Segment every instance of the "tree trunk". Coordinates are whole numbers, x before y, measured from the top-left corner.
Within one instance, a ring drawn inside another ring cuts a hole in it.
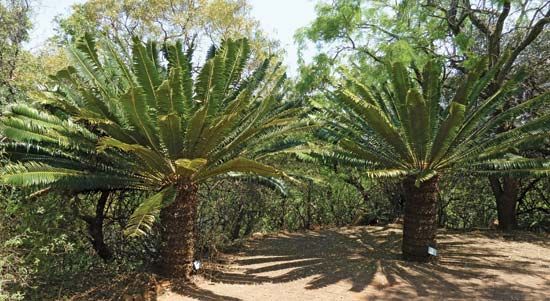
[[[240,236],[241,229],[242,227],[242,223],[245,216],[245,209],[242,207],[244,206],[241,202],[237,218],[234,223],[231,232],[231,239],[234,240],[238,239]]]
[[[162,230],[161,235],[162,240],[161,255],[161,263],[162,273],[169,277],[189,279],[192,273],[195,252],[196,234],[195,221],[196,223],[198,205],[197,190],[197,186],[192,183],[184,183],[178,186],[178,191],[174,202],[167,206],[161,209],[160,216]]]
[[[403,259],[408,261],[427,262],[432,258],[428,253],[428,246],[436,248],[437,210],[438,176],[424,182],[418,187],[415,186],[415,178],[411,177],[404,180],[405,194],[406,192],[403,235],[402,250]]]
[[[83,216],[82,218],[88,225],[88,231],[93,248],[100,258],[107,262],[113,260],[113,254],[109,247],[106,244],[104,240],[103,225],[105,217],[105,208],[110,194],[111,193],[107,191],[103,191],[96,205],[96,212],[95,216]]]
[[[311,206],[312,198],[312,185],[310,181],[308,181],[307,193],[306,200],[306,219],[304,224],[304,228],[310,230],[312,229],[312,210]]]
[[[491,187],[497,204],[498,224],[498,230],[508,231],[516,229],[518,225],[517,222],[517,216],[516,211],[518,196],[520,191],[519,186],[519,182],[517,179],[510,177],[503,177],[502,183],[497,177],[490,177]]]

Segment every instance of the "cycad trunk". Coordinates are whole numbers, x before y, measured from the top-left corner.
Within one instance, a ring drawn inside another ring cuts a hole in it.
[[[425,262],[431,260],[431,255],[428,254],[428,247],[436,247],[437,213],[437,208],[438,178],[434,177],[424,182],[418,187],[415,186],[415,178],[407,178],[404,182],[405,194],[405,210],[402,249],[403,258],[408,261],[412,261]]]
[[[161,209],[160,217],[161,221],[162,231],[161,265],[162,271],[166,276],[189,279],[192,272],[192,264],[194,259],[195,251],[196,234],[195,223],[197,215],[198,200],[197,197],[197,185],[190,183],[186,183],[179,186],[177,195],[173,203]]]

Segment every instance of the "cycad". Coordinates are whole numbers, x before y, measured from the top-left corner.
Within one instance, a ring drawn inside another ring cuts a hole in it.
[[[361,168],[366,176],[375,178],[388,177],[402,177],[406,188],[406,200],[404,222],[403,255],[406,260],[424,261],[429,259],[428,246],[435,246],[436,220],[436,205],[439,177],[453,173],[490,175],[494,174],[537,175],[550,175],[550,164],[547,160],[520,157],[519,150],[535,146],[541,141],[549,138],[550,115],[536,116],[511,131],[495,134],[494,130],[505,122],[513,122],[519,116],[537,107],[548,105],[550,97],[548,92],[512,108],[505,108],[505,96],[514,89],[511,84],[479,103],[479,94],[491,79],[493,71],[488,71],[481,77],[483,64],[466,77],[459,85],[452,99],[445,100],[442,95],[441,67],[431,60],[415,78],[411,77],[407,68],[401,63],[393,64],[391,70],[391,87],[369,87],[350,76],[346,76],[346,83],[339,88],[332,102],[318,104],[321,113],[317,117],[323,120],[324,130],[320,133],[322,138],[334,144],[334,148],[320,152],[324,158]]]
[[[108,41],[101,40],[102,47],[98,50],[94,39],[88,36],[68,49],[73,65],[54,76],[58,89],[56,93],[40,94],[34,100],[68,116],[68,124],[79,122],[91,130],[78,126],[78,140],[73,137],[75,133],[61,132],[57,125],[37,116],[19,118],[7,117],[2,120],[2,135],[33,150],[49,149],[44,155],[35,157],[29,162],[8,166],[2,178],[5,184],[25,186],[59,186],[71,189],[75,186],[85,186],[89,189],[142,189],[156,192],[152,197],[142,203],[131,219],[128,232],[138,233],[149,227],[154,211],[160,211],[163,245],[161,252],[164,273],[178,277],[189,277],[194,251],[198,184],[210,178],[229,173],[253,174],[270,177],[285,176],[281,171],[252,159],[295,145],[296,141],[272,139],[296,130],[303,125],[294,118],[301,109],[281,101],[280,90],[284,76],[277,66],[272,66],[269,58],[246,78],[243,74],[250,52],[247,40],[228,40],[218,49],[209,52],[206,62],[195,77],[192,73],[190,54],[183,51],[180,43],[164,45],[162,60],[154,43],[144,44],[135,38],[130,60],[118,54],[116,47]],[[92,157],[85,159],[76,157],[69,165],[62,160],[52,160],[60,148],[50,147],[56,143],[71,150],[68,154],[86,150]],[[104,173],[87,165],[106,160],[111,163],[103,164]],[[82,132],[88,140],[81,140]]]

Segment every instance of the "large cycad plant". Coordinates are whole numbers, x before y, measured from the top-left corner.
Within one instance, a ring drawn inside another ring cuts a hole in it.
[[[102,47],[96,47],[96,41],[88,36],[77,44],[68,48],[72,65],[54,76],[59,89],[54,93],[41,93],[34,99],[60,116],[50,120],[39,114],[34,116],[6,116],[2,121],[2,134],[18,144],[17,151],[37,152],[42,151],[41,155],[7,167],[2,177],[3,183],[22,186],[57,186],[69,189],[83,185],[90,189],[141,189],[157,192],[137,209],[130,222],[128,232],[139,233],[149,226],[154,212],[160,211],[163,245],[161,251],[163,270],[168,276],[189,277],[194,257],[195,225],[198,204],[197,193],[198,185],[211,178],[229,173],[252,174],[269,177],[285,176],[279,170],[253,160],[295,144],[295,140],[271,138],[296,130],[302,124],[294,117],[300,109],[281,101],[280,90],[284,74],[268,60],[244,77],[245,69],[250,52],[247,40],[229,40],[209,51],[206,62],[194,77],[192,70],[190,54],[183,51],[179,43],[164,45],[162,58],[154,43],[144,44],[135,38],[131,56],[128,60],[109,41],[101,40]],[[68,132],[57,123],[80,123],[76,133]],[[67,155],[79,154],[68,160],[59,160],[59,150],[67,149]],[[113,162],[102,166],[99,173],[95,162]],[[63,148],[53,146],[59,143]]]
[[[436,204],[439,177],[454,173],[465,174],[481,174],[550,175],[550,163],[542,159],[520,157],[519,150],[532,147],[544,139],[549,139],[550,115],[535,116],[526,121],[520,117],[529,116],[529,110],[549,104],[549,93],[544,94],[511,108],[505,107],[505,96],[514,89],[511,84],[479,103],[479,94],[491,79],[493,71],[484,71],[483,64],[466,76],[448,100],[442,94],[441,66],[431,60],[413,77],[407,67],[400,63],[393,64],[391,71],[391,86],[370,87],[348,75],[331,102],[319,104],[322,113],[318,116],[326,127],[321,133],[323,138],[334,143],[334,147],[322,153],[333,160],[360,168],[366,176],[375,178],[388,177],[402,177],[406,193],[402,251],[405,260],[424,261],[429,260],[428,247],[435,247],[436,225]],[[494,130],[506,122],[519,123],[516,129],[496,135]]]

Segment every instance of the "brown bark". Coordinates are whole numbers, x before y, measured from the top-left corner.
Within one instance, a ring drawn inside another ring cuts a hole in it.
[[[517,213],[516,211],[519,192],[519,182],[517,179],[510,177],[503,177],[502,182],[496,177],[490,177],[491,187],[497,203],[498,223],[498,230],[509,231],[516,229],[518,225],[517,222]]]
[[[426,262],[433,258],[428,253],[428,246],[436,248],[437,212],[437,208],[438,178],[436,177],[424,182],[418,187],[415,186],[415,178],[411,177],[405,179],[404,186],[406,195],[403,234],[402,252],[403,258],[408,261]]]
[[[113,260],[113,253],[107,245],[104,240],[104,236],[103,225],[105,217],[105,211],[106,205],[110,195],[110,192],[106,191],[102,191],[96,206],[96,211],[95,216],[81,216],[82,219],[87,223],[88,227],[88,233],[90,236],[90,241],[94,250],[100,258],[107,262]]]
[[[193,269],[192,265],[195,253],[196,235],[195,223],[197,216],[198,201],[197,194],[197,186],[192,183],[184,183],[178,186],[178,192],[173,203],[162,208],[160,213],[160,217],[162,229],[161,235],[162,239],[161,256],[161,263],[162,273],[169,277],[189,279]]]
[[[361,194],[364,205],[368,205],[370,199],[369,196],[369,191],[364,187],[359,178],[358,178],[351,175],[349,177],[345,179],[345,182],[355,187],[360,194]]]
[[[240,207],[238,213],[237,218],[233,225],[231,232],[231,239],[234,240],[239,239],[242,226],[242,225],[245,215],[245,209],[243,204],[241,202]]]

